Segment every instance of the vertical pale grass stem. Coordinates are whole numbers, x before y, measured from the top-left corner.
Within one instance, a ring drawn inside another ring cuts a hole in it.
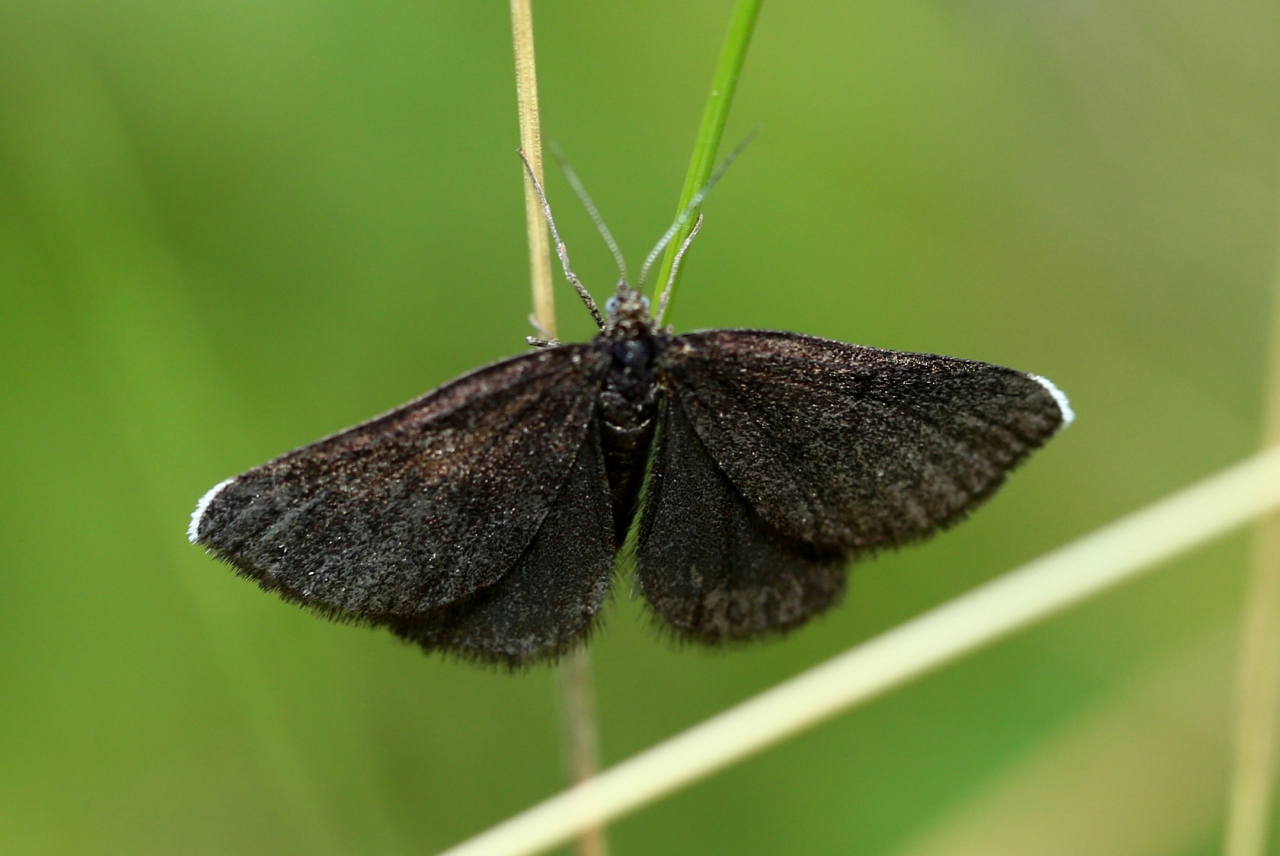
[[[520,128],[521,147],[538,182],[545,186],[543,166],[532,19],[531,0],[510,0],[515,58],[518,115]],[[552,339],[557,337],[550,250],[547,228],[538,196],[529,177],[522,169],[525,193],[527,229],[530,255],[533,315],[541,329],[540,334]]]
[[[557,682],[560,699],[565,749],[571,781],[576,784],[592,777],[598,770],[597,734],[589,652],[584,645],[571,651],[560,668]],[[511,7],[521,148],[538,182],[545,187],[538,103],[531,0],[511,0]],[[527,172],[523,170],[534,317],[541,336],[551,339],[557,338],[548,231],[539,197]],[[588,824],[577,830],[577,856],[607,856],[607,845],[601,824]]]
[[[955,660],[1047,618],[1280,506],[1280,449],[1270,449],[1104,527],[798,675],[535,806],[446,851],[444,856],[527,856],[560,844],[587,827],[616,819]]]
[[[1250,571],[1244,601],[1238,657],[1233,764],[1223,856],[1266,856],[1268,845],[1275,776],[1277,715],[1280,710],[1280,513],[1274,513],[1260,520],[1254,534]],[[1265,403],[1264,446],[1280,446],[1280,260],[1273,275],[1271,340]]]
[[[589,649],[581,645],[570,652],[558,669],[558,679],[562,721],[570,779],[575,786],[595,777],[599,770],[598,742],[594,704],[594,696]],[[607,856],[608,850],[603,824],[597,823],[587,826],[578,833],[575,849],[577,856]]]

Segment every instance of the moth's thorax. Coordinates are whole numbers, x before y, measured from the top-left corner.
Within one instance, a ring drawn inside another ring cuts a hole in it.
[[[655,362],[666,338],[657,336],[645,329],[638,336],[612,337],[605,333],[597,338],[597,344],[609,355],[610,363],[604,382],[600,400],[600,417],[605,429],[605,446],[612,444],[628,447],[647,443],[656,409],[657,385]]]
[[[628,450],[647,445],[652,434],[657,394],[655,362],[660,351],[665,347],[668,337],[658,330],[650,317],[648,300],[623,280],[618,283],[617,291],[607,304],[608,315],[605,326],[596,342],[609,353],[610,367],[602,390],[600,416],[605,429],[604,441],[607,447],[611,444]]]

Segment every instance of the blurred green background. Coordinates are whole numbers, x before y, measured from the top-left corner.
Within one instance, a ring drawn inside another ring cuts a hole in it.
[[[423,854],[450,844],[557,790],[563,781],[552,670],[510,676],[423,655],[383,633],[329,624],[260,592],[185,542],[193,502],[216,481],[406,400],[480,363],[523,351],[529,294],[507,4],[466,0],[1,1],[0,30],[0,852],[19,854]],[[677,327],[760,326],[997,362],[1050,376],[1071,395],[1079,418],[967,524],[925,546],[856,566],[846,605],[780,643],[718,653],[678,649],[658,637],[623,584],[594,647],[604,761],[610,764],[787,676],[1250,453],[1258,442],[1280,193],[1280,9],[1258,0],[768,2],[765,6],[726,137],[764,130],[713,195],[672,316]],[[610,830],[616,854],[1211,854],[1221,834],[1234,634],[1248,541],[1238,534],[624,820]],[[729,0],[541,1],[535,10],[545,129],[570,155],[634,265],[669,223],[731,4]],[[602,297],[612,287],[612,263],[560,177],[549,188],[580,274]],[[588,314],[557,284],[563,336],[589,336]]]

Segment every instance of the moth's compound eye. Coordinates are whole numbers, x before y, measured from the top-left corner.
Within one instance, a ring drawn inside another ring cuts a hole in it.
[[[605,309],[607,313],[611,315],[616,312],[617,304],[617,296],[610,296],[605,303]]]

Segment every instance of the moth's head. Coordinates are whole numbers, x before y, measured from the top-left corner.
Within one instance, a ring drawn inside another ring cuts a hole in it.
[[[650,310],[650,300],[629,284],[626,279],[619,279],[616,291],[605,303],[606,316],[604,334],[612,337],[634,335],[642,329],[651,327]]]

